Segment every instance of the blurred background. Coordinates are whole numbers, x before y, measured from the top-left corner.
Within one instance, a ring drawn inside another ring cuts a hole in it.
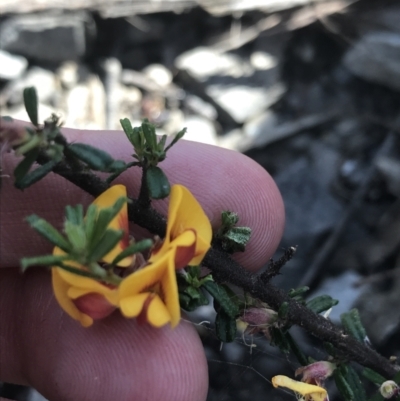
[[[27,86],[37,86],[40,102],[40,119],[47,118],[53,111],[61,115],[65,126],[86,129],[119,129],[119,118],[129,117],[134,125],[146,117],[157,126],[159,133],[174,134],[184,127],[188,128],[187,139],[208,143],[243,152],[266,168],[278,183],[286,206],[287,220],[282,248],[298,244],[298,251],[274,283],[286,289],[308,285],[312,296],[325,293],[341,301],[331,314],[332,321],[339,322],[340,313],[357,306],[373,346],[386,356],[400,356],[400,199],[400,4],[397,0],[155,0],[0,0],[0,114],[28,120],[22,102],[22,89]],[[198,326],[209,359],[210,385],[208,401],[289,400],[294,397],[272,388],[269,379],[277,373],[292,375],[298,364],[272,347],[262,338],[248,339],[258,346],[249,348],[241,338],[221,348],[209,324]],[[35,390],[3,383],[0,389],[0,395],[20,401],[44,401]],[[318,360],[325,357],[319,344],[303,332],[294,330],[305,352]],[[213,321],[212,308],[202,308],[193,318]],[[337,399],[334,388],[328,385],[331,400]]]

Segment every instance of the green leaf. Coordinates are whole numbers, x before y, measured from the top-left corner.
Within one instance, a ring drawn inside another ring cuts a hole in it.
[[[157,149],[160,153],[164,153],[164,149],[167,137],[167,135],[162,135],[162,136],[157,145]]]
[[[177,133],[171,143],[165,148],[165,152],[166,152],[180,140],[185,134],[187,130],[187,128],[183,128],[182,130]]]
[[[248,227],[233,227],[224,233],[222,237],[222,248],[229,253],[242,252],[245,250],[246,245],[250,239],[251,233],[251,229]]]
[[[379,386],[385,381],[386,381],[386,379],[378,373],[373,370],[369,368],[364,368],[362,372],[363,377],[364,377],[373,383]]]
[[[45,255],[43,256],[32,257],[22,258],[21,261],[21,267],[23,272],[28,268],[32,266],[51,266],[58,265],[63,261],[68,260],[66,259],[71,258],[67,255]]]
[[[26,174],[22,179],[18,180],[15,181],[15,187],[19,189],[25,189],[32,185],[44,177],[51,172],[54,167],[57,163],[57,161],[56,160],[52,160],[43,165],[38,167],[30,173]]]
[[[2,116],[0,117],[3,121],[8,122],[14,122],[14,119],[10,116]]]
[[[81,204],[77,204],[79,205],[73,206],[67,205],[65,209],[66,215],[67,220],[71,223],[75,225],[81,225],[83,221],[83,207]]]
[[[220,285],[213,281],[207,281],[203,283],[202,289],[203,288],[205,289],[213,296],[214,300],[218,302],[220,308],[225,312],[227,316],[231,317],[232,319],[236,319],[239,313],[238,307],[224,287],[224,286]]]
[[[82,253],[86,248],[87,244],[87,239],[85,231],[83,226],[74,224],[68,220],[64,224],[64,231],[73,247],[73,251],[78,253]]]
[[[133,128],[129,119],[127,118],[123,118],[125,119],[120,119],[120,123],[126,135],[131,142],[131,137],[133,134]]]
[[[18,181],[22,180],[36,160],[39,153],[39,148],[34,148],[29,151],[25,153],[24,158],[17,166],[14,170],[14,175],[16,180]]]
[[[97,244],[101,239],[105,233],[108,226],[121,209],[123,205],[127,202],[127,197],[121,197],[117,199],[114,205],[108,208],[102,209],[98,212],[97,218],[93,229],[93,233],[90,237],[89,250],[90,254],[93,248],[97,246]]]
[[[346,379],[348,383],[352,389],[354,394],[354,401],[366,401],[366,396],[365,389],[361,381],[359,376],[352,366],[348,365],[347,373],[346,375]]]
[[[33,125],[38,126],[38,100],[37,93],[35,87],[29,87],[24,89],[23,93],[24,105],[28,115]]]
[[[368,338],[365,329],[362,324],[361,321],[358,310],[357,309],[353,309],[348,312],[344,313],[340,316],[342,325],[343,325],[344,329],[347,333],[351,335],[359,341],[363,343]]]
[[[338,304],[340,302],[339,301],[332,298],[331,296],[327,295],[323,295],[316,297],[306,303],[307,308],[311,309],[314,313],[318,314],[325,311]]]
[[[237,329],[236,326],[236,320],[229,315],[224,312],[222,309],[216,316],[215,323],[216,334],[219,340],[226,343],[234,341],[236,334]]]
[[[116,231],[117,230],[108,229],[104,234],[97,244],[92,248],[90,253],[89,258],[91,262],[99,261],[113,249],[122,238],[124,235],[124,231],[120,230]]]
[[[333,372],[333,376],[337,387],[340,393],[343,397],[345,401],[353,401],[355,400],[355,396],[353,390],[348,382],[346,378],[347,374],[347,369],[342,366],[339,367]]]
[[[76,157],[87,164],[91,169],[101,171],[108,172],[115,161],[108,153],[102,150],[96,148],[90,145],[80,143],[76,143],[68,146],[68,150]]]
[[[71,246],[68,242],[52,225],[45,220],[41,218],[36,215],[31,215],[26,218],[26,220],[30,225],[34,229],[45,238],[55,245],[57,246],[65,252],[69,253],[71,249]]]
[[[146,140],[146,144],[151,150],[156,151],[157,151],[157,139],[155,131],[155,126],[152,124],[146,119],[145,119],[142,124],[141,126],[144,136]]]
[[[131,245],[124,249],[112,262],[113,265],[116,265],[122,260],[126,257],[132,255],[136,253],[142,252],[148,249],[152,246],[153,242],[153,241],[149,239],[146,239]]]
[[[86,237],[89,243],[92,243],[92,238],[94,234],[95,227],[98,210],[97,206],[93,204],[91,204],[88,208],[86,214],[84,222],[85,231],[86,233]]]
[[[302,366],[305,366],[309,364],[309,362],[307,358],[301,350],[289,332],[288,330],[287,332],[282,335],[285,337],[287,343],[299,362]]]
[[[150,166],[146,172],[146,178],[150,196],[153,199],[162,199],[166,197],[170,194],[170,185],[168,179],[164,173],[159,167],[155,166]]]
[[[271,327],[269,331],[270,331],[271,339],[272,344],[276,345],[283,353],[287,354],[289,353],[291,349],[291,345],[288,340],[287,338],[281,330],[275,327]]]

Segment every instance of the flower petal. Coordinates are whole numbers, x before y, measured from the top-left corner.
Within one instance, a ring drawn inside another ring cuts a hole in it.
[[[93,319],[87,315],[79,311],[67,294],[70,285],[61,277],[60,273],[61,269],[56,267],[52,269],[52,281],[55,297],[59,304],[62,308],[68,315],[74,319],[80,321],[83,327],[88,327],[92,325]]]
[[[129,245],[129,228],[127,202],[125,203],[109,225],[108,228],[116,230],[124,230],[124,236],[121,240],[103,259],[104,262],[111,263],[117,255]],[[126,187],[123,185],[114,185],[104,192],[91,203],[96,205],[99,210],[113,206],[118,199],[122,197],[127,197]],[[132,261],[132,257],[127,257],[118,263],[119,266],[124,267],[129,267]]]
[[[73,299],[80,297],[89,293],[95,293],[103,295],[107,300],[111,304],[116,306],[118,303],[118,293],[116,289],[107,287],[107,286],[91,278],[81,276],[71,273],[59,268],[59,274],[62,279],[72,287],[67,294]]]
[[[155,298],[159,298],[163,306],[159,313],[151,312],[156,316],[160,316],[153,319],[147,314],[147,320],[156,327],[160,327],[162,321],[166,323],[171,321],[171,327],[175,327],[180,322],[180,310],[178,290],[174,262],[174,253],[171,249],[164,257],[158,259],[149,265],[133,273],[123,280],[119,287],[119,291],[120,307],[124,315],[131,317],[138,316],[142,309],[146,307],[145,302],[150,293]],[[164,307],[168,312],[169,317],[167,321],[164,312]],[[150,307],[152,311],[159,303],[157,300],[155,304]],[[155,300],[151,300],[149,307]]]
[[[272,377],[272,383],[274,387],[284,387],[289,389],[304,396],[309,396],[314,401],[324,401],[327,396],[327,392],[324,388],[317,386],[297,381],[294,380],[282,375]]]
[[[163,326],[171,321],[171,316],[166,306],[159,296],[155,295],[150,302],[146,311],[147,315],[147,321],[154,327],[158,328]]]
[[[143,292],[145,293],[138,294],[120,299],[120,310],[124,316],[129,318],[136,317],[142,312],[144,304],[151,295],[152,294],[148,292]]]
[[[197,238],[196,245],[195,255],[199,255],[194,262],[193,259],[190,264],[199,264],[210,246],[212,235],[212,228],[209,220],[201,206],[196,199],[186,187],[179,185],[172,186],[168,213],[167,234],[164,245],[168,246],[170,242],[181,235],[184,231],[192,229],[195,230]]]

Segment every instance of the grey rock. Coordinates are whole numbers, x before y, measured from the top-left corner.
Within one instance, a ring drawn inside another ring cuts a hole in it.
[[[283,84],[278,83],[268,88],[258,87],[254,87],[250,85],[211,85],[207,87],[206,92],[212,98],[233,117],[236,122],[242,123],[260,114],[279,99],[285,91]]]
[[[13,80],[19,78],[23,73],[27,67],[28,63],[25,57],[13,55],[7,52],[0,49],[0,79],[7,80]]]
[[[251,75],[254,71],[250,64],[237,55],[225,53],[212,48],[199,47],[190,50],[182,54],[176,59],[175,63],[178,69],[187,71],[192,76],[201,81],[203,81],[210,77],[215,75],[222,76],[229,76],[237,78],[239,77]]]
[[[185,120],[183,126],[187,127],[187,131],[183,139],[199,142],[205,143],[213,145],[217,145],[217,136],[214,124],[210,121],[202,117],[196,116],[188,116]]]
[[[9,18],[0,23],[0,48],[13,53],[19,54],[31,59],[54,63],[58,63],[67,60],[76,60],[82,57],[87,51],[87,44],[86,40],[88,32],[94,28],[94,24],[89,14],[85,12],[42,12],[37,14],[14,16]]]
[[[370,81],[384,85],[392,89],[400,90],[400,33],[380,32],[377,32],[364,35],[358,43],[347,52],[344,58],[344,64],[353,74]]]
[[[56,93],[56,88],[57,88],[55,76],[51,71],[38,67],[33,67],[28,70],[24,76],[19,79],[9,83],[0,94],[0,105],[8,104],[10,106],[16,106],[23,103],[23,92],[24,88],[34,86],[37,90],[39,101],[43,103],[51,103]]]

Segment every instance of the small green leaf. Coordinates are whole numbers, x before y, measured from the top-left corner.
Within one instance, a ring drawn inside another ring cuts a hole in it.
[[[385,381],[386,381],[386,379],[378,373],[373,370],[369,368],[364,368],[362,372],[363,377],[364,377],[373,383],[374,383],[379,386]]]
[[[236,334],[237,329],[236,326],[236,320],[229,315],[224,312],[222,309],[216,316],[215,322],[215,326],[217,338],[221,341],[226,343],[234,341]]]
[[[223,211],[221,214],[222,226],[226,229],[232,228],[233,227],[238,223],[239,219],[239,217],[237,213],[226,210],[228,211]]]
[[[153,241],[149,239],[146,239],[131,245],[124,249],[112,262],[113,265],[116,265],[122,260],[128,256],[132,255],[136,253],[142,252],[148,249],[152,246],[153,242]]]
[[[214,300],[218,302],[220,308],[225,312],[227,316],[231,317],[232,319],[236,319],[239,313],[239,310],[237,305],[232,299],[230,295],[222,285],[220,285],[213,281],[207,281],[203,283],[202,288],[204,288],[213,296]]]
[[[304,286],[297,289],[291,289],[288,293],[289,297],[294,298],[302,297],[302,295],[309,291],[309,287],[305,286]]]
[[[174,138],[171,142],[165,149],[164,151],[166,152],[180,140],[185,134],[187,130],[187,128],[184,128],[176,134]]]
[[[348,312],[344,313],[340,316],[342,325],[343,325],[345,331],[361,342],[364,343],[367,337],[366,331],[361,322],[358,310],[357,309],[353,309]]]
[[[193,298],[185,291],[181,292],[180,290],[179,294],[179,298],[180,304],[182,308],[189,312],[193,311],[199,307],[210,304],[209,303],[209,301],[202,291],[199,291],[198,296],[197,298]]]
[[[311,309],[314,313],[318,314],[325,311],[338,304],[340,302],[339,301],[332,298],[331,296],[327,295],[323,295],[316,297],[306,303],[307,308]]]
[[[280,307],[278,311],[278,315],[279,319],[281,319],[285,320],[287,317],[289,306],[287,302],[283,302]]]
[[[3,121],[8,122],[14,122],[14,119],[10,116],[3,116],[1,117],[0,117]]]
[[[36,215],[29,215],[26,219],[30,226],[36,230],[40,234],[45,238],[64,251],[64,252],[69,253],[71,249],[71,246],[65,238],[49,223],[45,220],[41,218]]]
[[[251,233],[251,229],[248,227],[233,227],[224,233],[222,237],[222,248],[229,253],[242,252],[245,250],[246,245],[250,239]]]
[[[76,157],[87,164],[91,169],[95,170],[108,172],[115,161],[108,153],[104,151],[89,145],[81,143],[76,143],[68,146],[68,151],[72,153]]]
[[[117,230],[108,229],[104,234],[97,244],[92,248],[90,253],[89,258],[91,262],[99,261],[113,249],[122,238],[124,235],[124,231],[120,230],[116,231]]]
[[[24,105],[28,115],[33,125],[38,126],[38,100],[37,93],[35,87],[29,87],[24,89],[23,93]]]
[[[24,158],[17,166],[14,170],[14,175],[16,180],[18,181],[22,180],[36,160],[39,153],[39,148],[34,148],[29,151],[25,153]]]
[[[164,173],[159,167],[155,166],[150,166],[146,172],[146,178],[150,196],[153,199],[162,199],[168,196],[170,192],[170,185],[168,179]]]
[[[57,161],[55,160],[51,160],[45,164],[36,168],[36,169],[29,173],[24,176],[21,180],[15,181],[15,187],[19,189],[25,189],[32,185],[44,177],[51,172],[54,167],[57,163]]]
[[[21,265],[22,271],[24,271],[28,268],[32,266],[51,266],[58,265],[63,261],[67,260],[70,257],[67,255],[43,255],[45,256],[32,257],[22,258],[21,261]]]

